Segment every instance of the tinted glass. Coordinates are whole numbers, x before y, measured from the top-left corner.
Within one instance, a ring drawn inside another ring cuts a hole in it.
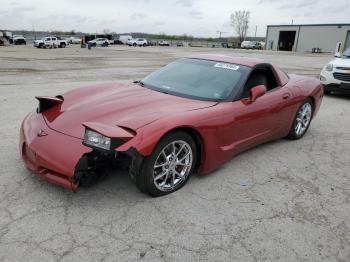
[[[242,83],[242,79],[247,75],[249,68],[244,66],[212,61],[195,59],[180,59],[170,64],[151,74],[142,80],[146,87],[171,94],[187,96],[200,99],[209,100],[214,100],[218,101],[227,99],[233,92],[237,92],[240,88]]]

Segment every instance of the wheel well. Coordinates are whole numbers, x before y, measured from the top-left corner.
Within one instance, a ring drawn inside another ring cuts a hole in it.
[[[202,164],[204,159],[203,160],[204,154],[203,155],[204,150],[204,146],[203,139],[200,133],[196,130],[190,127],[180,127],[171,130],[166,133],[163,137],[169,134],[170,133],[177,131],[182,131],[190,135],[195,142],[196,146],[197,158],[195,168],[195,172],[197,172]]]
[[[315,101],[314,97],[310,96],[307,98],[310,99],[312,103],[312,112],[313,110],[312,115],[313,116],[315,109]]]

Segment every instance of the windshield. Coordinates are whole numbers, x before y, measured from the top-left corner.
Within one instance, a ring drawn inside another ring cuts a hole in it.
[[[344,52],[342,56],[344,58],[350,58],[350,47],[348,48],[344,51]]]
[[[203,100],[208,100],[221,101],[230,97],[232,93],[236,93],[239,91],[243,81],[248,73],[249,68],[244,66],[220,62],[196,59],[188,59],[184,58],[171,63],[157,71],[152,73],[141,81],[145,86],[154,90],[171,94]]]

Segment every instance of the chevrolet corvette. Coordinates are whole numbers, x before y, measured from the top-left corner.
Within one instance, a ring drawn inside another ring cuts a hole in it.
[[[323,86],[318,79],[285,73],[276,66],[259,59],[217,55],[197,55],[177,60],[152,73],[141,80],[130,83],[119,83],[103,84],[76,89],[55,97],[37,96],[38,107],[26,116],[21,125],[19,146],[22,159],[29,170],[47,181],[75,191],[81,186],[91,185],[105,173],[108,166],[114,163],[127,167],[131,178],[140,190],[153,196],[159,196],[171,193],[182,188],[193,173],[201,175],[209,173],[239,153],[260,144],[280,138],[299,139],[306,133],[321,104],[323,96]]]

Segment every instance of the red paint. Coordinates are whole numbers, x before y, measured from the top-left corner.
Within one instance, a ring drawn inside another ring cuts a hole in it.
[[[194,100],[169,95],[147,89],[135,84],[106,84],[77,89],[63,95],[64,101],[41,114],[33,112],[26,117],[21,127],[20,150],[27,167],[34,172],[49,181],[69,188],[76,189],[77,185],[71,182],[76,164],[83,154],[92,150],[82,144],[85,126],[109,136],[120,136],[129,141],[115,150],[122,152],[132,147],[145,156],[150,155],[158,142],[164,135],[178,128],[189,128],[194,130],[200,137],[203,144],[201,174],[207,173],[215,169],[238,153],[262,143],[287,136],[298,108],[307,97],[312,97],[315,103],[315,115],[318,110],[322,101],[323,91],[320,82],[316,79],[291,75],[289,80],[277,67],[274,67],[277,80],[279,87],[266,93],[266,89],[262,86],[257,87],[251,92],[254,99],[220,103]],[[246,65],[252,67],[265,61],[257,59],[238,58],[223,56],[203,55],[195,58]],[[41,129],[47,136],[37,136]]]

